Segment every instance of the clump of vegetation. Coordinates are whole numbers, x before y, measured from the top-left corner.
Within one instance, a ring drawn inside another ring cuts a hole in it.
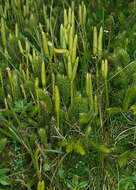
[[[126,2],[122,0],[118,1],[102,1],[98,0],[94,1],[69,1],[19,0],[6,0],[0,2],[0,15],[1,19],[0,58],[1,62],[0,75],[0,154],[1,158],[0,163],[0,189],[11,190],[21,189],[33,190],[31,189],[44,190],[71,189],[75,190],[84,189],[97,189],[114,190],[135,189],[136,169],[135,161],[136,157],[135,145],[136,101],[136,79],[135,72],[136,68],[135,51],[135,16],[136,5],[135,1]]]

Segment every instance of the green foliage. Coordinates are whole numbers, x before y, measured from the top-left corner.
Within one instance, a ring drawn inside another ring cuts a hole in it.
[[[35,189],[39,190],[52,189],[65,189],[67,188],[75,190],[82,189],[135,189],[135,171],[136,167],[135,162],[136,156],[135,147],[136,84],[135,37],[136,33],[135,20],[136,5],[135,1],[114,0],[106,1],[95,0],[91,1],[87,0],[70,1],[19,0],[0,0],[1,37],[0,42],[0,60],[1,64],[0,75],[0,159],[0,189],[10,190],[22,189],[26,189],[30,190]]]
[[[133,103],[135,103],[136,95],[136,86],[131,86],[131,88],[130,86],[126,92],[126,94],[124,100],[123,108],[125,112],[128,110],[129,106]]]
[[[42,89],[38,89],[37,92],[38,92],[38,96],[41,101],[43,101],[44,104],[45,102],[45,112],[51,113],[52,109],[52,102],[50,96],[49,97],[48,92],[44,92]]]
[[[61,97],[62,97],[62,102],[63,100],[64,105],[68,106],[69,102],[70,94],[70,84],[68,78],[66,76],[58,75],[56,77],[56,83],[59,89]]]
[[[81,141],[75,141],[75,139],[71,139],[68,141],[63,141],[61,144],[61,146],[65,146],[66,148],[66,152],[69,153],[73,151],[73,150],[81,155],[85,155],[85,152],[80,142]]]
[[[80,93],[77,93],[77,95],[74,99],[72,104],[70,106],[68,112],[69,119],[72,120],[78,118],[79,110],[79,106],[81,102],[81,100],[82,98]]]
[[[6,187],[4,186],[9,186],[10,185],[10,181],[8,176],[7,173],[11,170],[8,168],[2,168],[4,169],[0,169],[0,184],[5,187],[4,188]]]
[[[128,167],[127,169],[126,176],[122,175],[124,176],[120,176],[123,178],[120,179],[119,186],[120,189],[123,190],[123,189],[126,190],[128,189],[131,190],[135,189],[135,182],[136,176],[135,172],[131,173],[130,174],[131,170],[129,171]]]
[[[40,137],[40,139],[43,145],[47,146],[47,138],[46,131],[44,129],[40,128],[38,131],[38,133]]]
[[[78,176],[74,175],[71,183],[68,179],[66,182],[67,187],[71,189],[72,190],[79,190],[86,187],[88,185],[88,181],[84,181],[79,183],[78,178]]]

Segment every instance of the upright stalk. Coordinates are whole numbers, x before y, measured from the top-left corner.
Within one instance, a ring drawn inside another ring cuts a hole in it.
[[[71,105],[73,102],[73,81],[69,82],[71,83]]]
[[[108,82],[106,78],[105,80],[105,85],[106,97],[106,104],[108,108],[109,106],[109,99],[108,86]]]
[[[98,59],[96,57],[96,78],[97,90],[99,89],[99,70]]]

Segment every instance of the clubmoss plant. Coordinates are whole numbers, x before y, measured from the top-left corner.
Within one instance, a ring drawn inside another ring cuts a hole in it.
[[[93,94],[93,90],[92,83],[91,74],[87,73],[86,78],[86,93],[88,97],[90,109],[90,112],[93,112],[94,110]]]
[[[117,1],[94,1],[70,1],[18,0],[7,0],[5,1],[0,1],[1,31],[0,48],[0,125],[1,149],[0,172],[0,188],[5,190],[26,189],[30,190],[35,189],[39,190],[52,189],[100,189],[114,190],[128,188],[135,189],[135,175],[129,175],[134,173],[136,168],[135,163],[135,141],[136,137],[135,133],[136,77],[135,72],[136,68],[135,53],[135,15],[136,9],[134,1],[127,3],[123,0]]]
[[[102,76],[104,80],[105,87],[106,97],[106,104],[108,108],[109,106],[109,96],[108,93],[109,95],[108,88],[108,79],[107,81],[108,73],[108,62],[109,61],[105,60],[106,61],[102,60],[102,67],[101,65],[102,72]]]
[[[59,125],[60,115],[60,95],[59,90],[57,86],[55,86],[55,106],[57,118],[57,126],[59,129],[60,123]]]

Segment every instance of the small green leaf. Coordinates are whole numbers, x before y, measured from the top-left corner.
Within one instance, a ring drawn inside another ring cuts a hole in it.
[[[130,108],[133,112],[135,116],[136,114],[136,104],[132,105]]]
[[[58,144],[63,147],[67,145],[69,143],[66,141],[62,141]]]
[[[62,179],[64,179],[65,175],[65,172],[63,168],[59,168],[58,173],[59,177]]]
[[[83,181],[85,182],[81,182],[78,186],[78,188],[84,188],[88,185],[88,181]]]
[[[71,182],[67,180],[66,183],[67,187],[73,189],[74,187],[74,186]]]
[[[83,148],[79,142],[75,143],[74,144],[74,150],[81,155],[85,155],[85,152]]]
[[[109,149],[104,145],[99,144],[92,141],[90,141],[90,145],[98,151],[100,152],[107,153],[107,154],[110,153],[110,149]]]
[[[0,184],[5,185],[3,186],[10,185],[10,183],[7,177],[5,176],[6,177],[1,177],[0,180]]]
[[[123,112],[122,111],[120,107],[109,107],[111,108],[107,108],[107,112],[110,116],[113,115]]]
[[[130,151],[129,150],[121,154],[118,160],[120,167],[122,167],[126,165],[127,163],[128,158],[130,154]]]
[[[92,118],[92,114],[90,113],[80,113],[80,124],[87,124],[90,120]]]
[[[73,146],[72,143],[69,143],[66,147],[66,152],[69,153],[73,150]]]
[[[43,171],[45,172],[50,171],[50,166],[46,161],[43,166]]]

